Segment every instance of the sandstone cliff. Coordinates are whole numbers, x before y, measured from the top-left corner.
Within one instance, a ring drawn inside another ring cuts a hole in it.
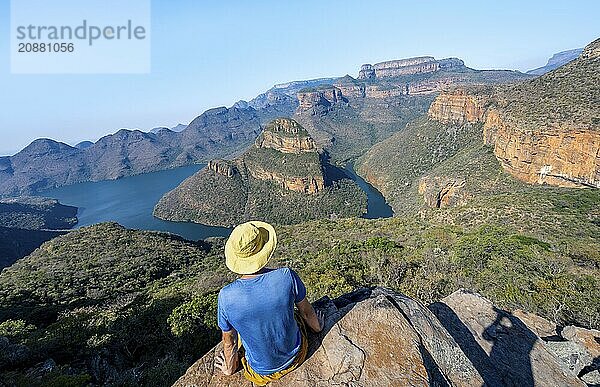
[[[234,160],[212,160],[204,169],[182,182],[179,187],[164,195],[154,209],[155,216],[168,220],[189,221],[212,225],[231,226],[250,219],[260,218],[271,222],[287,224],[320,217],[361,216],[366,203],[365,194],[353,182],[345,178],[330,179],[325,172],[336,168],[325,162],[316,143],[304,128],[292,119],[278,118],[269,123],[247,151]]]
[[[298,123],[292,120],[279,118],[270,123],[256,140],[255,145],[259,148],[269,148],[284,153],[318,152],[318,148],[316,143]]]
[[[456,58],[452,58],[437,60],[433,57],[427,56],[419,57],[397,60],[393,60],[379,63],[373,65],[369,64],[364,64],[359,73],[359,79],[395,77],[403,75],[407,75],[434,72],[438,71],[442,69],[460,68],[464,67],[464,62]]]
[[[536,79],[512,86],[498,88],[492,93],[475,90],[458,90],[441,94],[431,106],[428,113],[430,117],[443,123],[459,125],[469,122],[483,122],[483,142],[494,147],[494,153],[506,171],[521,180],[530,183],[547,184],[565,187],[600,187],[600,118],[598,114],[598,102],[600,98],[600,39],[586,47],[578,59]]]
[[[341,90],[339,88],[332,86],[329,86],[316,89],[304,89],[297,93],[297,97],[299,102],[299,111],[307,111],[312,110],[315,114],[319,112],[314,109],[318,107],[327,109],[332,105],[344,100]]]
[[[586,386],[578,376],[581,371],[586,379],[598,366],[591,358],[600,348],[597,342],[600,332],[573,327],[565,328],[562,342],[556,340],[560,333],[557,327],[539,317],[518,312],[513,314],[499,309],[486,299],[474,293],[458,291],[442,300],[427,307],[410,298],[383,288],[357,290],[334,300],[325,298],[315,302],[315,307],[325,313],[325,328],[321,334],[309,334],[309,357],[299,368],[271,385],[276,386],[330,386],[334,385],[377,386],[426,386],[430,385],[479,386],[521,385],[540,386]],[[214,368],[214,360],[223,348],[219,345],[193,364],[174,385],[178,387],[205,386],[251,386],[239,372],[231,376],[224,376]],[[551,338],[539,330],[540,324],[555,333]]]

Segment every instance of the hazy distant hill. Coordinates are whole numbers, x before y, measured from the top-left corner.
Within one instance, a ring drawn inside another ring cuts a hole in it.
[[[148,132],[156,134],[161,131],[167,131],[180,132],[184,130],[187,126],[188,125],[182,124],[181,123],[171,128],[170,128],[162,126],[160,127],[155,127]]]
[[[560,52],[553,55],[548,61],[546,65],[535,69],[530,70],[526,72],[527,74],[538,75],[542,75],[574,60],[580,55],[584,48],[577,48],[579,49],[574,49]]]
[[[147,133],[136,130],[120,130],[113,134],[105,136],[92,145],[85,147],[74,147],[49,139],[38,139],[13,156],[0,157],[0,195],[14,195],[35,193],[48,188],[85,181],[95,181],[111,179],[201,162],[217,157],[225,157],[240,151],[252,143],[265,123],[276,117],[291,115],[297,106],[292,100],[277,101],[258,110],[251,107],[244,109],[222,107],[208,110],[196,118],[182,131],[163,130],[156,133]]]
[[[75,145],[75,148],[81,149],[85,149],[90,147],[93,146],[94,143],[90,141],[82,141]]]

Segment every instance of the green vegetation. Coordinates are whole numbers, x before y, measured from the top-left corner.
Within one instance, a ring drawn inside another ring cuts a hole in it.
[[[0,356],[0,381],[36,385],[52,379],[84,386],[87,382],[131,385],[169,386],[190,365],[218,341],[219,333],[216,327],[216,292],[235,277],[224,266],[222,238],[194,244],[163,233],[128,230],[114,224],[101,224],[77,230],[46,243],[32,255],[19,261],[0,275],[0,335],[21,355],[7,359]],[[588,258],[573,255],[564,246],[527,235],[510,226],[481,225],[474,227],[446,226],[407,216],[400,218],[374,220],[358,219],[318,220],[290,226],[278,226],[279,246],[270,264],[275,267],[288,266],[298,271],[307,285],[311,301],[325,295],[334,297],[361,286],[384,285],[425,302],[435,301],[462,287],[477,291],[506,309],[521,308],[564,324],[576,324],[594,328],[600,328],[600,267]],[[41,372],[39,364],[53,358],[56,364],[52,371]]]
[[[34,197],[18,197],[20,198],[0,199],[0,226],[4,227],[34,230],[47,229],[68,229],[74,226],[77,222],[77,208],[60,204],[57,200]]]
[[[313,219],[326,218],[344,218],[362,215],[366,207],[366,195],[351,179],[344,179],[333,182],[323,190],[314,194],[307,194],[288,190],[279,186],[274,182],[251,178],[248,205],[253,218],[262,219],[268,222],[278,224],[293,224]]]
[[[247,220],[258,219],[277,224],[293,224],[313,219],[361,216],[366,208],[366,194],[350,179],[326,160],[326,155],[319,153],[316,149],[294,153],[285,152],[276,147],[262,147],[258,142],[234,161],[220,161],[219,167],[206,168],[189,178],[172,191],[163,196],[154,209],[154,215],[167,220],[188,221],[217,226],[234,226]],[[286,141],[288,137],[300,136],[306,141],[311,141],[305,129],[292,119],[276,119],[264,129],[269,130],[275,144]],[[292,141],[287,147],[295,147],[296,143]]]
[[[434,95],[426,95],[422,96],[400,96],[388,99],[352,98],[348,104],[338,104],[324,115],[313,115],[309,112],[302,114],[300,118],[304,126],[308,128],[313,137],[327,143],[326,148],[330,155],[333,163],[344,163],[349,160],[353,160],[365,153],[372,146],[404,128],[407,123],[425,113],[433,100]]]
[[[600,120],[598,107],[600,92],[600,57],[585,59],[579,58],[557,69],[532,80],[518,84],[505,86],[498,89],[497,103],[508,118],[515,120],[515,124],[524,129],[550,129],[558,124],[566,124],[573,127],[590,128],[598,128]],[[588,46],[596,46],[600,44],[596,41]]]
[[[238,224],[242,218],[247,201],[247,185],[238,172],[231,177],[226,177],[206,168],[184,180],[178,187],[163,196],[154,208],[154,216],[171,221],[190,221],[199,223],[229,226]]]
[[[319,176],[323,174],[321,166],[320,155],[316,152],[305,152],[296,154],[288,153],[283,153],[271,148],[252,148],[244,154],[244,161],[249,168],[254,168],[268,171],[289,177]]]
[[[123,385],[170,385],[198,357],[212,346],[217,336],[214,324],[198,325],[188,333],[191,319],[186,320],[185,311],[208,305],[200,299],[187,310],[185,304],[205,294],[213,294],[231,278],[220,257],[222,244],[219,240],[212,244],[188,242],[168,234],[128,230],[115,224],[101,224],[77,230],[47,242],[32,254],[4,270],[0,276],[0,336],[7,337],[13,347],[8,358],[0,357],[0,383],[12,381],[25,385],[49,384],[52,379],[60,386],[68,380],[76,385],[87,385],[87,381]],[[58,365],[51,371],[38,370],[37,364],[51,358]],[[215,312],[207,306],[207,311]]]

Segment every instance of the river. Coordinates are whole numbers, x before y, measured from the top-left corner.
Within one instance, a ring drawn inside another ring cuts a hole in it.
[[[109,181],[79,183],[44,191],[42,195],[48,197],[58,199],[61,203],[78,207],[78,215],[79,222],[76,227],[81,227],[101,222],[114,221],[128,228],[148,230],[164,231],[179,235],[189,240],[197,240],[217,236],[228,236],[231,230],[227,228],[207,226],[189,222],[171,222],[158,219],[152,216],[153,208],[163,194],[173,189],[185,179],[205,166],[200,164],[161,171],[142,174]],[[352,165],[348,165],[345,172],[366,192],[368,199],[368,206],[365,218],[376,218],[392,216],[392,211],[379,192],[354,173]]]

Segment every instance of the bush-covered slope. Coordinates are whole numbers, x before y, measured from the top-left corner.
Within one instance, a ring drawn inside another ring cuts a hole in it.
[[[77,230],[53,240],[0,274],[0,335],[7,339],[0,339],[0,381],[34,385],[41,383],[84,385],[88,382],[139,385],[167,386],[183,373],[185,369],[219,339],[215,318],[216,290],[234,278],[224,266],[222,238],[194,244],[163,233],[128,230],[114,224],[100,224]],[[406,217],[378,220],[351,219],[314,221],[293,226],[278,227],[279,245],[271,266],[290,266],[297,270],[306,283],[312,300],[324,295],[336,296],[360,286],[379,285],[389,286],[425,302],[437,300],[461,287],[477,290],[507,309],[521,308],[563,323],[575,323],[589,327],[600,328],[600,271],[597,266],[580,264],[558,244],[544,242],[518,232],[514,228],[485,225],[473,228],[436,225],[424,220]],[[40,361],[50,365],[48,358],[57,363],[44,372]]]
[[[57,200],[34,197],[18,197],[20,198],[0,199],[0,269],[9,266],[18,259],[31,253],[44,242],[63,233],[59,231],[47,231],[51,230],[62,230],[69,229],[77,223],[77,208],[60,204]]]
[[[77,222],[77,207],[60,204],[57,200],[34,197],[18,197],[20,198],[0,199],[0,226],[14,228],[35,230],[42,229],[68,229],[74,226]]]

